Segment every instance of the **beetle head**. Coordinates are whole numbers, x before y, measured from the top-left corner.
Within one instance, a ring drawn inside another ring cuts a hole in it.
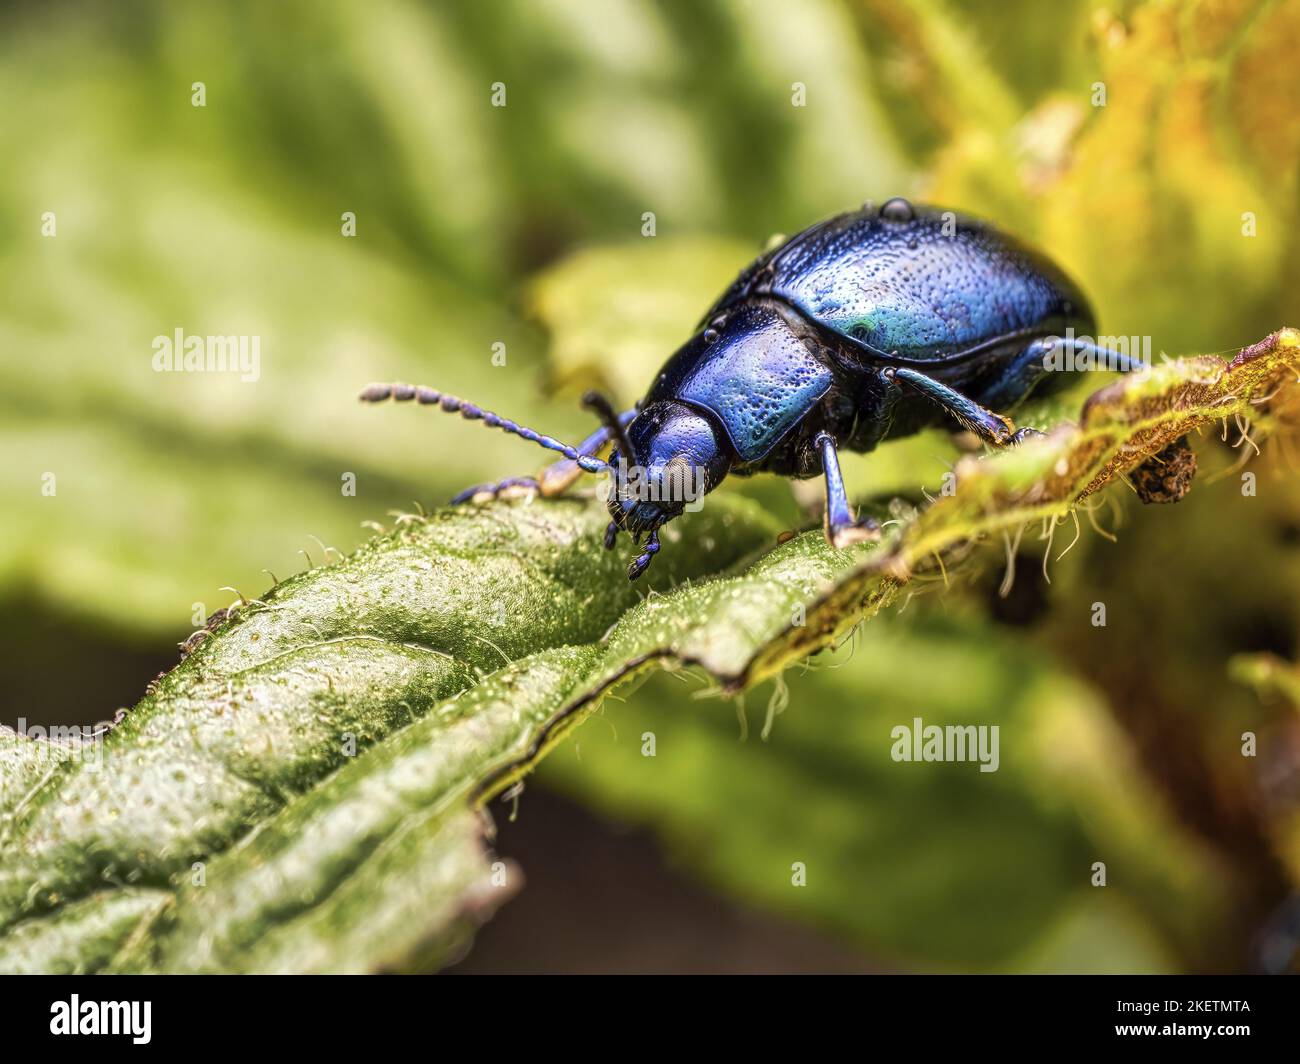
[[[722,482],[733,462],[723,429],[712,415],[675,400],[656,400],[643,407],[627,428],[626,438],[631,454],[611,454],[612,482],[608,505],[613,527],[629,532],[635,538],[651,533],[686,510],[697,508],[704,495]]]

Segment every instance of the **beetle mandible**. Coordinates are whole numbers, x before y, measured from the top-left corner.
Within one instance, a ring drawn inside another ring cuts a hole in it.
[[[600,428],[575,448],[431,387],[374,383],[361,394],[362,401],[416,400],[510,432],[565,456],[535,477],[516,477],[466,490],[452,504],[520,487],[555,496],[585,473],[612,475],[605,546],[612,549],[619,531],[626,531],[640,551],[627,570],[632,581],[642,575],[660,548],[659,529],[728,476],[769,472],[797,478],[825,475],[825,534],[836,548],[880,535],[874,520],[854,518],[840,470],[837,449],[868,452],[881,442],[952,420],[992,446],[1009,446],[1034,433],[994,411],[1012,409],[1028,395],[1058,387],[1069,375],[1052,370],[1059,345],[1089,356],[1088,364],[1127,371],[1142,363],[1092,342],[1094,314],[1077,286],[1049,259],[981,220],[896,198],[822,221],[763,254],[715,301],[690,338],[669,358],[638,407],[620,414],[596,392],[583,400],[603,421]],[[595,455],[611,442],[615,446],[606,462]]]

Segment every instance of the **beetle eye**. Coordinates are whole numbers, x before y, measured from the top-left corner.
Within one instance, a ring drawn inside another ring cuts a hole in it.
[[[671,505],[687,503],[695,500],[697,491],[695,466],[686,455],[679,454],[672,457],[663,468],[658,481],[658,486],[661,500]]]
[[[702,335],[705,344],[713,344],[718,338],[720,334],[718,330],[711,326],[705,329]]]

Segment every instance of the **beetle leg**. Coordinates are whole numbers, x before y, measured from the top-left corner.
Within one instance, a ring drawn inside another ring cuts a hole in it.
[[[534,493],[540,492],[541,486],[537,478],[531,477],[510,477],[497,482],[475,485],[460,492],[450,500],[450,505],[459,505],[474,499],[496,498],[512,488]]]
[[[1023,442],[1027,439],[1038,437],[1042,437],[1046,435],[1043,431],[1030,427],[1022,427],[1014,432],[1010,441],[1012,445],[1017,445]]]
[[[642,575],[649,566],[654,557],[660,550],[658,530],[657,529],[650,532],[644,545],[643,552],[630,563],[627,572],[629,581],[635,581]]]
[[[1009,419],[993,412],[973,400],[923,373],[904,367],[889,367],[881,371],[887,379],[902,382],[938,404],[965,428],[975,433],[986,443],[1001,447],[1018,442],[1021,437]]]
[[[1075,358],[1087,357],[1091,369],[1105,371],[1130,372],[1144,367],[1145,362],[1112,349],[1104,348],[1080,338],[1053,337],[1035,340],[1011,361],[999,377],[981,393],[981,399],[991,407],[1008,407],[1026,398],[1049,373],[1064,371],[1048,369],[1048,357],[1059,357],[1054,348],[1061,346],[1060,357],[1070,350]]]
[[[451,500],[451,505],[458,505],[476,498],[495,498],[510,489],[528,489],[546,497],[554,497],[562,494],[583,475],[583,471],[574,460],[562,459],[547,466],[538,477],[510,477],[497,482],[477,485],[461,492]],[[577,448],[578,453],[584,455],[594,455],[610,442],[612,433],[608,427],[602,426],[581,442]],[[620,424],[626,425],[637,412],[634,408],[619,415]]]
[[[836,548],[846,547],[854,543],[877,540],[881,535],[879,525],[873,518],[855,519],[849,503],[838,459],[835,439],[828,433],[820,431],[814,439],[814,445],[820,452],[826,488],[826,505],[824,521],[824,531],[829,542]]]

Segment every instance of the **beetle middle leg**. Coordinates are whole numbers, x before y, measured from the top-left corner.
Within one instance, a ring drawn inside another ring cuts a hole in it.
[[[965,428],[973,432],[982,440],[991,445],[1001,447],[1021,442],[1026,436],[1037,435],[1036,430],[1028,429],[1017,430],[1011,420],[990,410],[952,388],[923,373],[904,367],[889,367],[880,371],[886,379],[904,384],[938,404]]]
[[[881,533],[879,524],[872,518],[855,519],[849,503],[838,459],[836,442],[830,434],[824,431],[817,434],[813,442],[820,453],[825,481],[826,501],[824,528],[826,539],[838,549],[855,543],[878,540]]]
[[[480,497],[496,497],[510,489],[524,489],[533,491],[544,497],[554,497],[562,494],[582,476],[583,472],[576,462],[570,459],[562,459],[547,466],[538,477],[510,477],[500,481],[472,486],[457,494],[451,501],[451,505],[458,505]],[[612,429],[602,425],[577,446],[579,454],[593,456],[612,440]],[[630,422],[637,410],[633,409],[618,415],[619,423],[624,426]]]

